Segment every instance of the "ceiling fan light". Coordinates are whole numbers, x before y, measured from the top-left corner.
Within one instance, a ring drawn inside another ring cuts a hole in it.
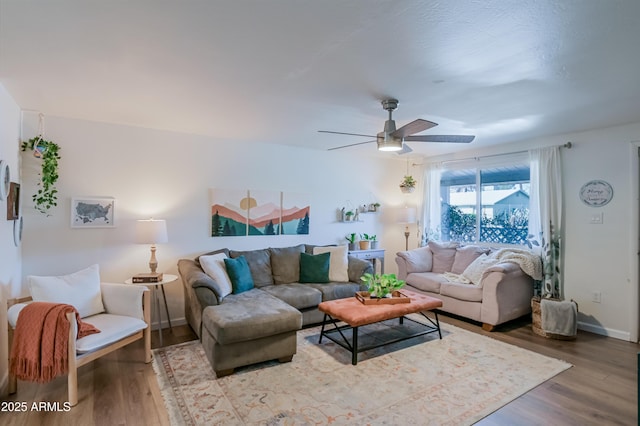
[[[388,152],[398,151],[402,150],[403,146],[403,141],[400,139],[393,139],[385,140],[379,137],[377,141],[378,150]]]

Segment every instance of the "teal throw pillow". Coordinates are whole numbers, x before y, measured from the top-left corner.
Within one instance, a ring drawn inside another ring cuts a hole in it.
[[[238,294],[250,290],[254,287],[254,282],[247,262],[245,256],[240,256],[236,258],[225,258],[224,261],[227,272],[232,284],[232,294]]]
[[[300,254],[300,272],[299,283],[329,283],[329,275],[330,257],[331,253],[327,252],[322,254],[314,255],[303,253]]]

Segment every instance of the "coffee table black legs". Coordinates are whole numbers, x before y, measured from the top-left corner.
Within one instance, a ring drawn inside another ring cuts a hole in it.
[[[435,321],[430,318],[423,312],[418,313],[428,321],[428,324],[408,317],[405,319],[425,327],[423,330],[406,336],[361,348],[359,347],[358,336],[359,326],[352,327],[347,324],[339,326],[336,324],[340,321],[335,319],[325,312],[318,344],[321,344],[324,336],[338,345],[351,352],[351,361],[352,365],[357,365],[358,353],[423,335],[437,332],[440,340],[442,336],[437,312],[434,312],[435,317]],[[351,329],[351,339],[348,339],[342,331]],[[332,329],[326,330],[326,324],[334,324]],[[400,324],[404,324],[405,317],[399,317]],[[338,333],[340,337],[332,335]]]

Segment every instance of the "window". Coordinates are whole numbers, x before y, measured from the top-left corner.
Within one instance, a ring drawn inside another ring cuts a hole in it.
[[[509,165],[495,163],[473,167],[449,168],[442,171],[440,177],[441,216],[440,237],[441,241],[455,241],[469,243],[477,242],[525,245],[528,234],[530,179],[530,168],[527,159],[520,157],[507,159]]]

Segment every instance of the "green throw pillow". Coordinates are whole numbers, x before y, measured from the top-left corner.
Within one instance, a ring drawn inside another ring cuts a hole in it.
[[[224,261],[226,269],[232,284],[232,294],[238,294],[250,290],[254,287],[254,282],[247,262],[245,256],[240,256],[236,258],[225,258]]]
[[[300,272],[299,283],[329,283],[329,277],[330,255],[332,253],[327,252],[322,254],[314,255],[303,253],[300,254]]]

